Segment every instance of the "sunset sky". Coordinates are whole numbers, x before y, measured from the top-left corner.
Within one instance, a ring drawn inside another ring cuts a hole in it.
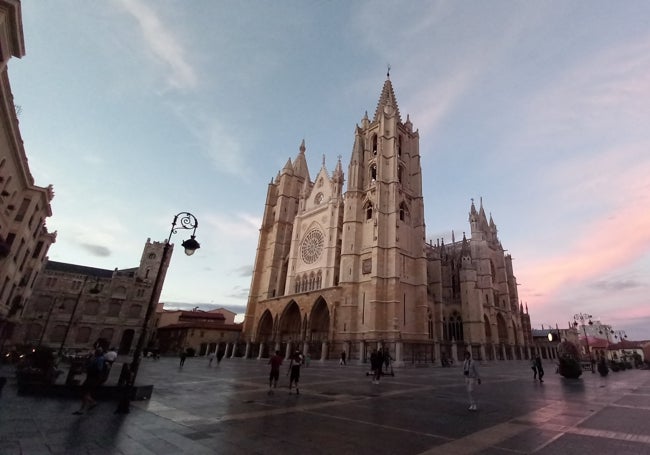
[[[493,215],[503,247],[513,256],[520,300],[529,307],[533,326],[566,325],[578,313],[587,313],[636,339],[650,339],[650,26],[650,2],[515,1],[395,1],[297,0],[292,1],[62,0],[21,3],[27,56],[10,61],[9,73],[27,156],[38,186],[54,185],[53,215],[47,227],[59,235],[48,256],[54,260],[110,269],[137,267],[146,239],[166,240],[174,214],[188,210],[200,220],[196,236],[202,248],[190,258],[175,250],[161,300],[206,308],[224,306],[240,313],[244,311],[268,184],[304,140],[312,179],[321,167],[323,153],[331,173],[340,154],[347,172],[355,127],[366,111],[373,114],[390,63],[392,82],[403,118],[408,114],[420,133],[427,237],[433,240],[469,233],[468,214],[472,198]],[[190,234],[181,230],[171,238],[178,246]]]

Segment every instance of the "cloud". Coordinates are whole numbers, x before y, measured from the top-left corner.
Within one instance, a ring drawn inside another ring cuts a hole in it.
[[[237,268],[233,270],[234,274],[240,277],[251,277],[253,273],[253,265],[246,265]]]
[[[144,39],[144,43],[148,46],[148,50],[160,61],[168,67],[169,78],[168,82],[171,87],[178,89],[193,89],[197,84],[197,76],[195,70],[186,60],[187,51],[181,46],[179,37],[174,35],[172,24],[164,23],[154,9],[138,0],[117,0],[123,9],[137,20]]]
[[[644,283],[639,282],[634,280],[600,280],[593,283],[592,286],[593,288],[598,290],[613,291],[617,291],[640,287],[645,287]]]
[[[102,257],[107,257],[111,255],[111,250],[105,246],[89,244],[85,243],[81,243],[80,246],[91,254],[95,256]]]
[[[227,296],[233,298],[246,300],[248,298],[249,294],[249,288],[245,288],[240,286],[235,286],[232,290]],[[245,304],[244,307],[245,309]]]

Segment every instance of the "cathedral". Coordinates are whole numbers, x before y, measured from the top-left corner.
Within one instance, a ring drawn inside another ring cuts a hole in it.
[[[373,117],[364,116],[356,127],[345,189],[345,178],[340,157],[331,175],[323,164],[313,180],[308,170],[304,140],[294,161],[290,159],[269,185],[243,328],[246,356],[262,358],[277,350],[286,356],[297,349],[315,360],[337,358],[345,351],[347,358],[365,362],[375,348],[387,350],[396,365],[407,363],[434,363],[462,358],[463,351],[471,351],[474,358],[490,360],[522,359],[530,357],[532,341],[529,315],[519,302],[511,256],[502,247],[493,218],[487,217],[481,200],[478,209],[472,199],[469,211],[469,236],[457,241],[452,235],[451,243],[426,241],[419,135],[408,115],[402,120],[390,77],[385,82]]]

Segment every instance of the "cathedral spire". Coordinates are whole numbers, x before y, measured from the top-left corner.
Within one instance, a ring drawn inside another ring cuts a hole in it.
[[[390,106],[394,109],[397,116],[398,121],[401,122],[401,119],[397,102],[392,85],[390,79],[386,79],[380,97],[374,117],[373,121],[378,121],[379,115],[383,111],[386,106]]]
[[[293,170],[294,168],[294,174],[307,180],[311,179],[310,178],[305,155],[306,146],[305,148],[305,140],[303,139],[300,145],[299,149],[299,153],[294,162]]]

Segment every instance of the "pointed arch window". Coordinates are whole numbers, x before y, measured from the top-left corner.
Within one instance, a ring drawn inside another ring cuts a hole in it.
[[[446,320],[443,317],[443,335],[445,340],[449,341],[453,340],[457,341],[461,341],[464,339],[462,318],[455,310],[452,315]]]
[[[366,215],[366,218],[364,219],[368,220],[372,219],[373,211],[373,207],[371,202],[369,201],[368,200],[364,206],[364,210]]]
[[[400,165],[398,167],[398,181],[400,184],[404,184],[403,183],[404,167]]]
[[[295,284],[294,289],[295,289],[295,293],[299,293],[300,291],[301,276],[297,276],[295,280]]]
[[[407,223],[410,221],[410,217],[408,209],[406,203],[402,202],[399,207],[399,213],[400,221],[407,222]]]
[[[316,289],[321,289],[322,285],[322,272],[319,270],[316,277]]]
[[[373,155],[377,155],[377,137],[378,136],[374,135],[372,137],[372,153]]]
[[[402,137],[401,134],[398,138],[397,151],[398,157],[401,157],[402,155]]]

